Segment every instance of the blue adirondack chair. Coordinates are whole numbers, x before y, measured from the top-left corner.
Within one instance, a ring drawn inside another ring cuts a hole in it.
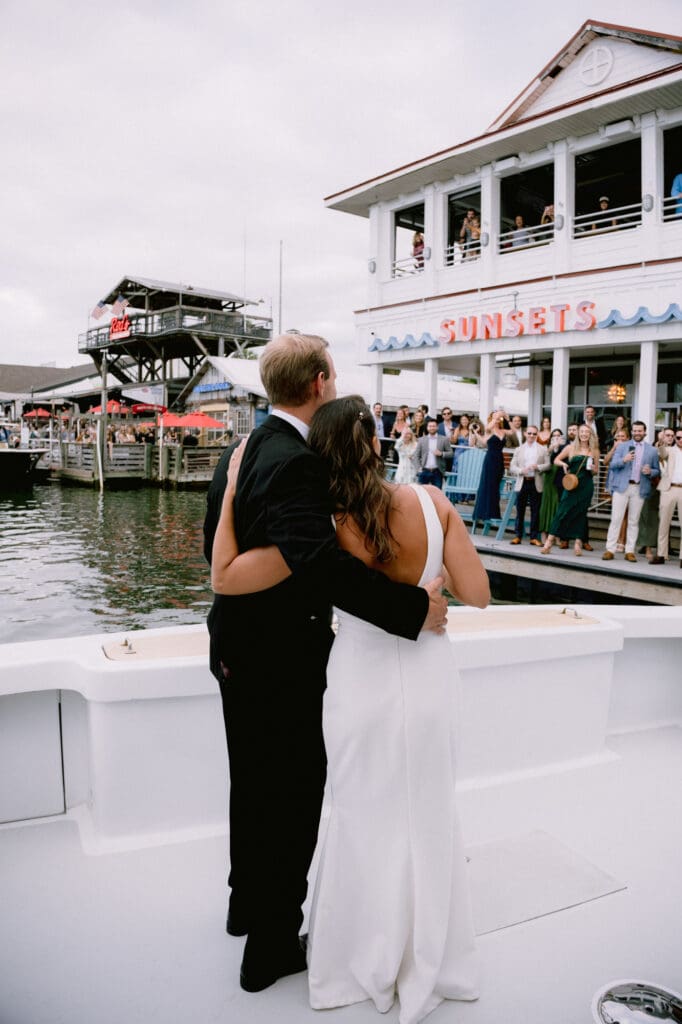
[[[478,448],[461,448],[457,453],[457,461],[455,470],[446,474],[443,486],[444,493],[454,505],[477,492],[479,484],[484,460],[487,454],[486,450]],[[463,519],[471,520],[473,510],[460,510],[460,514]]]
[[[495,539],[499,540],[504,538],[506,530],[511,520],[514,511],[516,507],[516,493],[514,489],[516,478],[505,474],[502,479],[500,486],[500,493],[501,517],[483,521],[483,536],[487,536],[492,528],[497,528]]]

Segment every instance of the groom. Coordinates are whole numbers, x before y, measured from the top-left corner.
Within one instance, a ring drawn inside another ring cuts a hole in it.
[[[333,638],[330,623],[331,603],[396,635],[416,640],[422,628],[442,632],[447,612],[438,579],[425,588],[393,583],[336,546],[326,466],[306,444],[307,430],[316,408],[336,397],[334,364],[323,339],[290,331],[267,344],[260,361],[261,377],[272,405],[272,415],[250,436],[242,462],[234,508],[236,534],[240,551],[273,544],[279,548],[293,575],[268,591],[235,597],[216,596],[208,619],[211,669],[220,684],[230,769],[230,901],[226,930],[232,935],[248,935],[239,978],[245,991],[260,991],[285,975],[306,969],[305,950],[298,936],[309,868],[316,841],[326,770],[322,730],[322,704],[326,666]],[[217,468],[209,491],[204,533],[206,558],[210,559],[226,481],[227,466],[232,449],[227,450]]]

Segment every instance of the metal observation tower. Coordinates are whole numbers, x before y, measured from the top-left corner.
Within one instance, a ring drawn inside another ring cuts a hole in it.
[[[95,308],[96,325],[79,336],[78,352],[91,356],[104,382],[109,373],[125,386],[164,384],[168,406],[176,404],[191,388],[203,371],[205,360],[210,356],[245,355],[247,350],[264,345],[271,337],[272,321],[270,317],[257,316],[247,312],[247,307],[257,306],[258,302],[226,292],[138,277],[134,278],[125,276]],[[110,321],[100,325],[100,319],[106,315]]]

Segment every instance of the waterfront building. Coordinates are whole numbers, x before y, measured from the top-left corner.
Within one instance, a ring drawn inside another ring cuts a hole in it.
[[[681,37],[589,21],[575,35],[486,130],[476,137],[326,197],[327,207],[369,218],[368,291],[366,308],[356,311],[358,362],[373,367],[373,400],[382,400],[387,371],[420,370],[425,374],[424,397],[431,408],[439,407],[439,375],[478,378],[481,417],[491,412],[499,378],[509,387],[521,374],[529,377],[529,419],[550,415],[553,427],[581,418],[585,404],[593,404],[608,426],[618,412],[649,424],[676,423],[682,408],[682,45]],[[422,234],[424,245],[415,256],[412,244]]]

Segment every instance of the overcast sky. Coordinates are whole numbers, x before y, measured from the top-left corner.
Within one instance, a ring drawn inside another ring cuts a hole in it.
[[[77,337],[86,328],[88,312],[126,273],[216,288],[265,300],[263,311],[277,315],[279,240],[284,242],[283,324],[327,335],[341,364],[354,358],[353,310],[366,300],[368,221],[325,209],[322,197],[480,133],[588,18],[663,32],[680,33],[682,0],[577,0],[562,6],[543,0],[423,0],[419,3],[402,0],[290,0],[284,4],[270,0],[121,0],[116,4],[94,0],[0,0],[3,157],[0,166],[0,363],[78,363]]]

